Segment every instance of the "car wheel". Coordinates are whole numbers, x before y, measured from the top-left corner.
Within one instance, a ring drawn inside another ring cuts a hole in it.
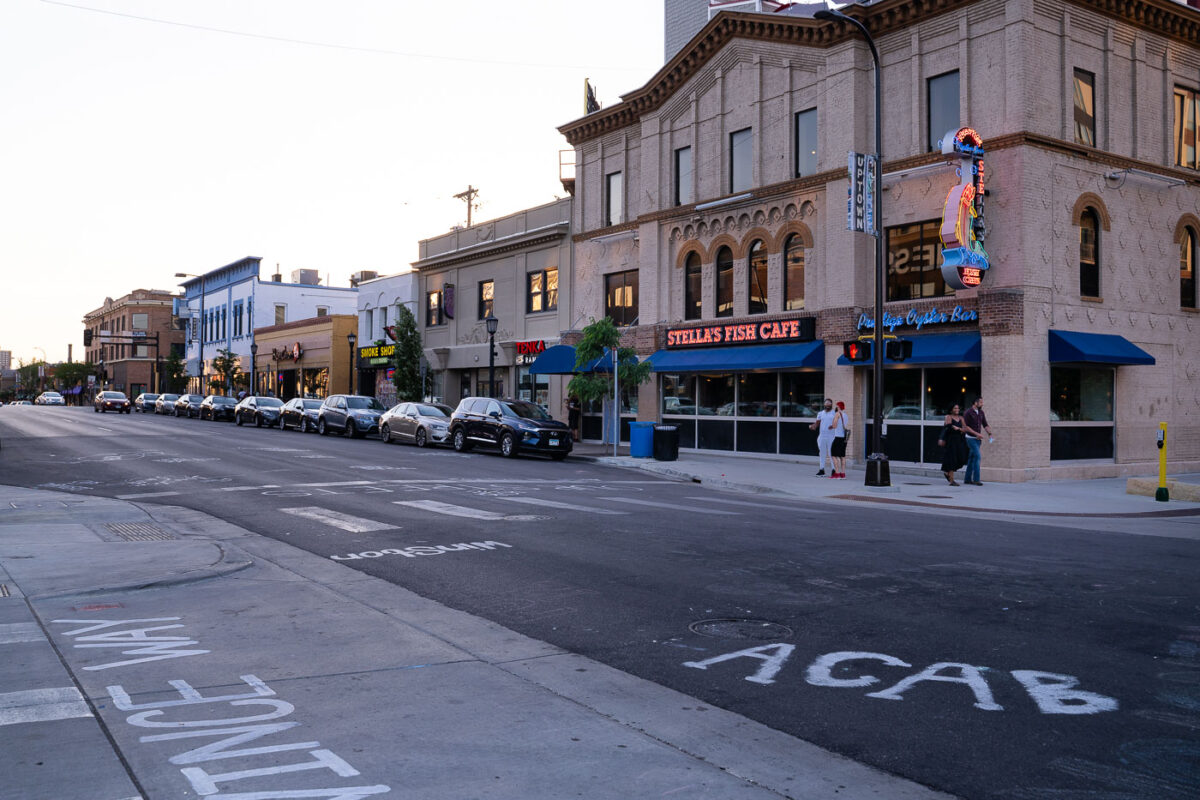
[[[381,426],[379,435],[380,437],[380,441],[386,444],[391,444],[391,437],[390,426],[386,424]]]
[[[237,426],[241,426],[244,424],[242,416],[240,413],[235,413],[235,423]]]
[[[321,418],[318,422],[318,434],[325,437],[328,433],[328,428],[325,420]]]
[[[255,427],[262,428],[262,417],[255,413],[254,419]]]
[[[428,438],[427,433],[424,428],[419,428],[416,433],[414,441],[417,447],[423,448],[427,446],[428,442]]]
[[[345,437],[351,439],[356,438],[355,424],[348,418],[342,432]]]
[[[517,455],[518,451],[517,445],[513,434],[509,433],[502,434],[500,442],[500,450],[502,455],[509,458],[513,458]]]
[[[297,429],[302,433],[309,433],[309,425],[306,417],[302,417],[301,421]]]
[[[124,413],[129,414],[131,414],[131,409],[126,409],[124,412]]]
[[[467,440],[464,430],[460,428],[453,433],[453,446],[455,451],[460,453],[468,451],[471,449],[471,443]]]
[[[100,411],[99,409],[94,407],[94,411],[95,413],[99,413]]]

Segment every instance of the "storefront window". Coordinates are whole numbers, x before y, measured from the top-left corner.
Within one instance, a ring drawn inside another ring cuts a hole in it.
[[[1114,369],[1109,367],[1051,367],[1051,384],[1050,411],[1051,429],[1050,460],[1111,459],[1115,453],[1113,417],[1114,399]]]
[[[933,368],[925,370],[926,385],[924,419],[942,421],[955,404],[959,405],[961,412],[965,412],[968,406],[980,393],[980,368]]]
[[[929,221],[886,228],[887,276],[887,300],[892,301],[911,300],[952,294],[941,273],[942,251],[939,236],[939,221]]]
[[[738,384],[738,416],[773,417],[777,415],[778,373],[740,373]]]
[[[749,301],[748,312],[752,314],[766,313],[768,308],[767,275],[767,250],[762,240],[756,240],[750,247],[748,277],[749,281],[748,294]]]
[[[661,378],[662,382],[662,415],[692,415],[696,414],[695,391],[695,376],[690,374],[662,374]]]
[[[328,395],[328,387],[329,371],[327,367],[318,369],[302,369],[303,392],[305,397],[323,399]]]
[[[518,399],[530,401],[543,406],[547,406],[549,399],[549,376],[544,374],[530,374],[528,366],[519,368]]]
[[[730,374],[698,375],[698,400],[697,411],[700,416],[734,416],[734,376]]]
[[[920,369],[890,369],[884,371],[884,450],[892,460],[919,463],[940,463],[944,451],[936,445],[946,415],[954,404],[958,404],[961,411],[980,394],[981,369],[977,367],[948,367]],[[863,431],[859,454],[866,455],[872,439],[871,430],[873,415],[873,385],[868,381],[866,406],[858,411],[850,410],[853,429]]]
[[[801,373],[781,373],[781,400],[780,417],[815,417],[817,412],[823,407],[824,374],[819,372],[805,372]]]

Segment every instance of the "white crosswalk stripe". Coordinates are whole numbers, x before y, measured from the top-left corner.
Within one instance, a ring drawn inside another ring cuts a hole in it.
[[[57,688],[38,689],[4,693],[0,693],[0,726],[33,722],[39,722],[92,716],[91,711],[76,687]]]
[[[278,509],[284,513],[321,522],[349,532],[358,533],[396,529],[401,527],[393,524],[380,522],[350,515],[324,508],[312,506],[312,507],[283,508]]]
[[[622,497],[606,497],[597,499],[607,501],[632,504],[643,506],[661,508],[680,511],[695,512],[699,511],[708,515],[740,515],[740,512],[726,511],[715,509],[698,509],[692,506]]]
[[[696,496],[690,496],[686,499],[730,505],[781,510],[805,513],[823,514],[832,512],[828,510],[808,508],[800,508],[771,504],[755,502],[735,500],[724,498]]]
[[[416,501],[394,501],[395,504],[446,515],[493,521],[498,520],[513,519],[513,517],[501,513],[466,507],[430,500],[418,500]]]
[[[44,641],[46,637],[36,622],[24,622],[18,623],[0,624],[0,644],[8,644]]]
[[[631,512],[578,505],[532,497],[501,496],[496,498],[504,501],[520,503],[541,507],[585,512],[594,514],[609,515],[624,515]]]

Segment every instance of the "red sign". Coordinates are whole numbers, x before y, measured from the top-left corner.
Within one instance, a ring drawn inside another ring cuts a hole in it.
[[[815,337],[815,318],[807,318],[721,325],[711,325],[681,328],[668,328],[666,334],[666,348],[698,347],[737,344],[759,344],[812,341]]]
[[[534,340],[536,341],[516,342],[516,353],[519,355],[537,355],[545,351],[546,347],[544,340]]]

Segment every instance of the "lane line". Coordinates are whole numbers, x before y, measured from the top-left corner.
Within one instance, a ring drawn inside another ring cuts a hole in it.
[[[364,481],[319,482],[321,483],[303,483],[293,484],[294,487],[318,488],[323,487],[345,486],[368,485],[374,482],[362,480]]]
[[[393,501],[395,504],[447,515],[492,521],[510,519],[505,515],[501,513],[460,506],[429,500],[418,500],[414,501]]]
[[[278,508],[278,510],[284,513],[317,521],[336,527],[349,532],[360,533],[385,530],[397,529],[399,526],[358,517],[319,507]]]
[[[180,494],[179,492],[169,491],[167,492],[163,492],[141,493],[135,494],[117,495],[115,499],[127,500],[157,497],[175,496]]]
[[[218,491],[229,492],[254,491],[269,489],[280,488],[280,485],[265,485],[261,486],[249,486],[227,487],[218,489]]]
[[[0,644],[6,644],[45,641],[46,637],[36,622],[23,622],[19,623],[0,624]]]
[[[375,483],[392,483],[413,484],[436,483],[475,484],[519,484],[536,485],[575,484],[583,486],[599,486],[619,484],[646,484],[679,485],[674,481],[652,480],[612,480],[578,479],[548,479],[542,480],[523,478],[510,479],[492,478],[473,479],[452,477],[438,479],[391,479],[379,481]]]
[[[90,717],[93,715],[76,687],[63,687],[0,693],[0,726],[33,722],[40,722],[74,718]]]
[[[501,496],[494,499],[543,507],[584,512],[588,513],[606,515],[625,515],[631,512],[576,505],[531,497],[513,497]]]
[[[705,514],[734,516],[741,515],[740,512],[717,510],[719,509],[698,509],[692,506],[620,497],[602,497],[601,500],[624,503],[682,511],[693,512],[700,511]]]
[[[805,513],[825,514],[833,512],[829,510],[793,507],[720,498],[694,496],[690,496],[686,499],[740,506],[759,508],[766,508]]]

